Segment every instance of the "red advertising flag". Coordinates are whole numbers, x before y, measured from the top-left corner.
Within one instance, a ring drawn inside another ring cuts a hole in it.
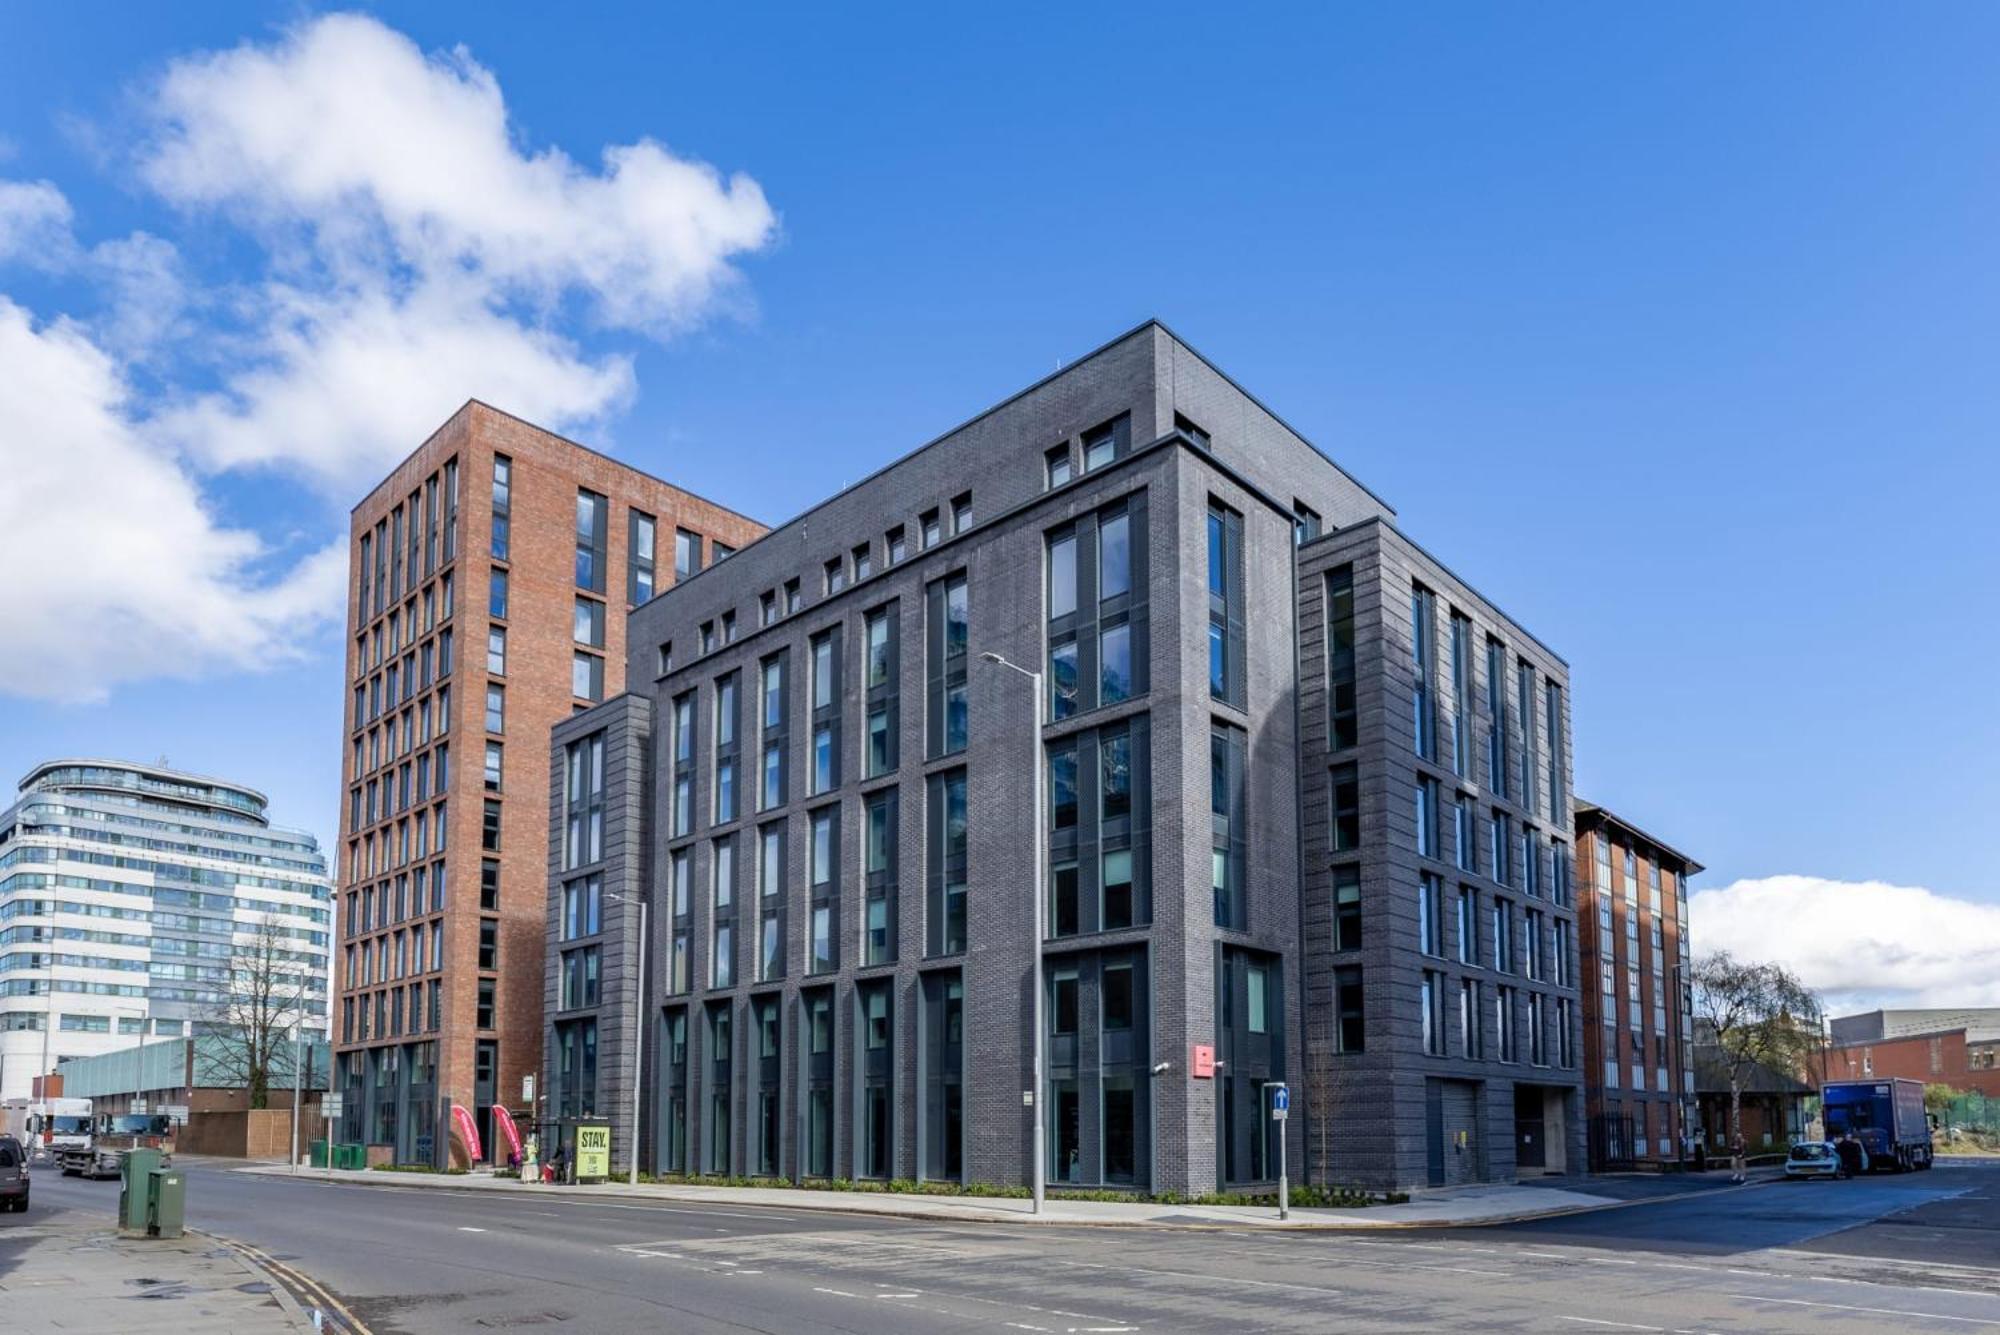
[[[470,1112],[464,1105],[452,1104],[453,1119],[465,1146],[470,1160],[477,1161],[483,1158],[481,1140],[475,1120]]]
[[[509,1144],[511,1154],[510,1163],[521,1158],[522,1144],[515,1122],[509,1111],[501,1105],[495,1104],[492,1111],[495,1125]]]

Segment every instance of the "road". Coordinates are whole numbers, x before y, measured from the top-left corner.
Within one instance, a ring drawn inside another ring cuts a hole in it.
[[[319,1281],[375,1335],[554,1327],[573,1332],[1054,1332],[1341,1331],[2000,1332],[2000,1166],[1966,1165],[1850,1183],[1777,1183],[1694,1193],[1593,1214],[1484,1229],[1320,1233],[952,1225],[757,1207],[615,1203],[556,1197],[335,1184],[240,1174],[215,1164],[187,1164],[190,1225],[256,1245]],[[36,1208],[111,1213],[117,1185],[36,1175]]]

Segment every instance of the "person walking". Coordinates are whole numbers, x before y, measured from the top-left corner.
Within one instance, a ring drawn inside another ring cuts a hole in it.
[[[1732,1183],[1739,1184],[1744,1183],[1747,1179],[1745,1144],[1740,1134],[1732,1140],[1731,1153]]]

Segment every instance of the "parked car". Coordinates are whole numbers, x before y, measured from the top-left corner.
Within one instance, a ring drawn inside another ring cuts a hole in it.
[[[30,1185],[27,1150],[20,1141],[11,1136],[0,1135],[0,1209],[11,1211],[26,1211],[29,1205]]]
[[[1841,1179],[1850,1175],[1833,1143],[1825,1141],[1802,1141],[1791,1145],[1784,1167],[1784,1175],[1788,1178],[1806,1178],[1821,1177]]]

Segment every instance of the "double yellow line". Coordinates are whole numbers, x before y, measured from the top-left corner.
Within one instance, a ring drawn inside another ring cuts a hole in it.
[[[321,1284],[291,1266],[277,1260],[262,1249],[243,1242],[218,1236],[218,1240],[236,1251],[255,1266],[268,1272],[287,1287],[336,1317],[342,1330],[350,1335],[372,1335],[371,1331],[352,1311]]]

